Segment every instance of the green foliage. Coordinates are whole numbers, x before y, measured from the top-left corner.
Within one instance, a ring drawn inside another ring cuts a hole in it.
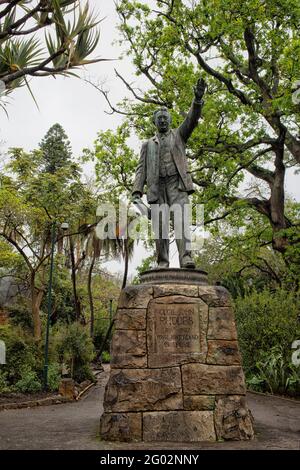
[[[0,393],[8,393],[11,391],[11,387],[9,385],[7,377],[7,372],[4,372],[1,368],[0,370]]]
[[[209,281],[212,283],[219,282],[226,287],[234,298],[246,295],[254,290],[261,291],[266,287],[271,289],[275,289],[282,286],[292,289],[297,284],[292,284],[290,277],[290,269],[284,262],[281,255],[271,248],[267,242],[269,229],[258,214],[250,220],[252,221],[241,228],[236,220],[232,220],[232,226],[230,227],[223,222],[219,228],[219,233],[213,233],[210,237],[205,239],[203,248],[198,254],[196,251],[196,263],[198,267],[208,272]]]
[[[28,300],[21,297],[17,297],[13,303],[8,309],[9,315],[10,320],[13,325],[17,326],[17,325],[30,332],[32,332],[33,328],[33,324],[31,312]]]
[[[265,355],[270,353],[271,348],[280,347],[282,356],[285,362],[290,362],[292,353],[291,346],[293,341],[300,338],[300,325],[299,320],[300,300],[299,293],[282,289],[271,291],[266,289],[261,292],[252,292],[244,297],[238,297],[235,301],[235,311],[239,341],[241,351],[243,359],[243,364],[247,378],[251,377],[258,372],[257,364],[265,363]],[[278,366],[279,362],[277,355],[274,360]]]
[[[52,289],[52,305],[51,324],[58,322],[72,323],[76,318],[76,314],[74,308],[74,304],[73,289],[71,280],[69,270],[63,266],[59,262],[55,262],[54,274]],[[46,288],[44,298],[40,309],[45,312],[47,311],[48,291],[48,285]]]
[[[44,172],[52,174],[56,173],[59,169],[70,165],[71,163],[72,152],[70,143],[64,130],[60,124],[56,123],[50,128],[40,144],[40,148],[43,154],[43,162]]]
[[[40,380],[39,380],[36,372],[27,367],[24,367],[21,371],[21,377],[17,382],[15,385],[14,389],[19,392],[24,393],[36,393],[40,391],[41,391],[42,387]]]
[[[93,340],[96,351],[99,351],[102,346],[106,336],[109,326],[109,319],[108,312],[105,312],[105,318],[98,317],[95,322],[94,335]],[[110,349],[110,343],[111,337],[107,338],[106,342],[104,346],[104,349],[107,353]]]
[[[71,375],[75,380],[80,381],[84,380],[85,378],[89,379],[91,376],[91,372],[89,366],[95,355],[93,343],[86,328],[76,322],[69,325],[60,325],[55,337],[55,349],[56,349],[61,363],[68,364]]]
[[[58,390],[61,378],[61,368],[59,364],[54,362],[52,362],[48,367],[48,389],[53,392],[57,391]]]
[[[288,198],[284,198],[285,184],[284,168],[294,167],[300,163],[299,126],[299,106],[293,103],[292,92],[295,83],[299,78],[299,41],[297,37],[300,24],[299,4],[297,0],[280,2],[255,0],[246,1],[224,0],[194,2],[153,0],[151,9],[147,1],[119,0],[116,7],[119,17],[120,43],[131,58],[137,77],[137,84],[126,83],[132,94],[132,100],[126,99],[119,106],[127,115],[127,122],[141,139],[149,138],[154,132],[151,116],[156,106],[165,105],[171,111],[174,128],[180,124],[193,99],[193,86],[200,74],[209,85],[204,100],[203,117],[188,143],[187,152],[196,189],[192,202],[205,204],[205,224],[213,236],[224,234],[224,220],[241,235],[248,230],[248,225],[264,229],[256,232],[257,239],[253,238],[251,258],[255,262],[255,250],[268,246],[283,254],[290,267],[292,282],[299,281],[299,211],[290,210]],[[279,148],[283,138],[284,152]],[[266,269],[263,262],[259,266]]]
[[[49,267],[51,244],[51,235],[52,223],[56,221],[57,254],[55,262],[55,268],[59,275],[54,277],[54,291],[57,296],[54,303],[57,308],[53,320],[61,314],[61,318],[72,319],[73,311],[72,303],[74,294],[72,286],[68,280],[70,273],[63,267],[70,262],[70,252],[64,251],[63,234],[61,227],[62,222],[68,221],[70,232],[80,233],[82,228],[95,221],[97,201],[89,185],[83,183],[80,178],[80,169],[75,160],[71,156],[70,144],[64,131],[60,125],[56,124],[49,131],[42,141],[39,149],[28,153],[19,148],[11,149],[9,162],[5,169],[3,182],[0,188],[0,236],[3,242],[0,249],[5,254],[3,267],[10,273],[29,280],[27,290],[32,294],[32,317],[34,321],[34,331],[36,339],[40,338],[40,319],[34,312],[34,308],[40,310],[47,288],[49,276]],[[84,245],[80,234],[73,237],[74,246]]]
[[[91,160],[95,161],[95,166],[97,181],[100,187],[104,189],[109,193],[113,192],[115,196],[126,193],[130,194],[133,179],[138,159],[138,157],[128,144],[130,136],[130,128],[126,122],[117,128],[115,132],[108,130],[103,132],[99,132],[93,151],[86,149],[84,151],[84,161]]]
[[[25,370],[37,371],[41,370],[41,363],[39,347],[34,343],[32,336],[27,333],[19,327],[13,326],[7,326],[3,327],[0,327],[0,339],[4,341],[6,345],[6,364],[0,367],[6,373],[7,379],[9,384],[14,384],[24,376]]]
[[[105,363],[110,363],[111,359],[110,353],[106,352],[108,351],[103,351],[102,356],[102,362]]]
[[[248,386],[254,390],[265,391],[272,393],[295,395],[300,395],[300,367],[297,367],[291,363],[290,359],[288,359],[284,353],[282,346],[278,345],[273,347],[270,351],[261,354],[261,359],[256,364],[257,372],[249,377],[247,381]]]
[[[134,279],[133,278],[132,284],[139,284],[140,282],[140,275],[146,271],[150,270],[155,265],[156,259],[155,255],[152,255],[142,260],[141,264],[136,268],[137,274]]]
[[[0,390],[3,392],[15,390],[24,393],[35,393],[41,390],[41,380],[43,375],[44,359],[44,347],[41,347],[35,343],[30,332],[29,334],[22,326],[11,325],[11,326],[0,327],[0,338],[6,343],[6,364],[1,366]],[[50,391],[57,391],[61,375],[59,364],[55,360],[56,353],[50,349],[50,363],[48,371],[48,382]]]
[[[76,370],[74,373],[74,378],[76,381],[76,382],[80,383],[86,380],[89,380],[93,382],[96,382],[95,376],[93,374],[90,365],[86,364],[76,365]]]

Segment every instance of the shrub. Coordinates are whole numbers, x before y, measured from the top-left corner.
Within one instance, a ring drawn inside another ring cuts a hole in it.
[[[19,326],[30,331],[32,334],[33,330],[33,325],[32,314],[28,306],[28,301],[21,297],[16,302],[8,308],[10,320],[13,325]]]
[[[14,384],[21,379],[24,369],[31,370],[40,373],[41,365],[41,354],[38,346],[34,341],[31,335],[27,333],[19,327],[13,326],[4,326],[0,328],[0,339],[4,341],[6,345],[6,364],[0,367],[7,374],[7,380],[10,385]]]
[[[102,356],[102,362],[105,363],[110,363],[111,358],[110,355],[107,351],[103,351]]]
[[[7,378],[7,373],[1,370],[0,371],[0,393],[7,393],[11,391]]]
[[[84,364],[82,365],[78,365],[74,374],[74,378],[77,383],[80,383],[86,380],[89,380],[93,382],[96,382],[96,380],[91,368],[89,364]]]
[[[250,388],[261,391],[267,391],[273,394],[274,393],[294,395],[300,392],[300,367],[296,367],[289,361],[285,359],[282,347],[278,345],[271,349],[270,353],[265,353],[260,361],[256,363],[257,373],[248,378],[247,383]]]
[[[61,379],[61,374],[60,365],[57,363],[53,363],[49,365],[48,370],[48,389],[53,392],[58,390]]]
[[[92,373],[90,367],[89,367],[95,355],[93,343],[86,328],[76,322],[70,325],[60,327],[57,331],[55,339],[56,348],[59,356],[59,361],[68,364],[72,378],[79,382],[91,378]]]
[[[36,372],[33,371],[26,367],[23,368],[21,375],[21,379],[16,383],[14,388],[19,392],[24,393],[36,393],[40,391],[41,391],[42,387],[41,383],[38,378]]]
[[[94,335],[93,341],[96,349],[98,351],[103,347],[103,343],[106,337],[107,332],[110,325],[109,320],[101,318],[97,318],[95,322]],[[105,340],[104,349],[109,352],[110,348],[111,335]]]
[[[300,325],[298,319],[300,308],[300,302],[299,293],[289,292],[283,289],[279,289],[274,292],[267,290],[260,292],[254,292],[244,297],[238,297],[235,301],[235,310],[240,347],[243,359],[243,364],[247,378],[258,373],[258,368],[257,364],[265,360],[265,355],[270,353],[273,348],[280,346],[283,359],[285,364],[289,363],[291,359],[291,344],[296,339],[300,339]]]

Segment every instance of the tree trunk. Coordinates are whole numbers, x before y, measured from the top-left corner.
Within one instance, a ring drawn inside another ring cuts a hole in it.
[[[88,273],[88,294],[89,298],[90,314],[90,335],[92,339],[94,336],[94,305],[93,301],[92,284],[92,279],[93,269],[95,264],[96,256],[94,252],[93,255],[92,260],[91,262]]]
[[[126,286],[127,282],[128,271],[129,255],[128,242],[128,238],[125,238],[124,241],[124,255],[125,263],[123,279],[122,288],[123,290]]]
[[[285,253],[289,243],[287,237],[282,235],[280,232],[285,229],[290,225],[285,216],[285,191],[284,187],[285,179],[285,167],[283,162],[284,154],[284,135],[283,135],[280,143],[276,145],[275,152],[275,165],[274,180],[271,188],[270,207],[271,223],[273,230],[273,239],[272,241],[273,249],[284,254]]]
[[[73,290],[74,302],[74,303],[76,319],[78,322],[81,316],[81,310],[79,301],[77,293],[76,274],[76,268],[74,252],[74,244],[71,236],[70,239],[70,247],[71,267],[71,273]]]
[[[40,312],[40,308],[43,298],[44,292],[41,290],[36,289],[35,284],[35,274],[37,273],[32,273],[31,276],[30,280],[31,286],[31,305],[33,322],[34,332],[34,337],[36,341],[40,341],[41,339],[41,325]]]

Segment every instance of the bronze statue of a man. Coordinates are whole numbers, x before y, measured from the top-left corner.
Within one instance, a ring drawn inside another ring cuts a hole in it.
[[[138,203],[143,194],[145,183],[147,187],[147,201],[151,205],[152,219],[155,207],[166,207],[177,206],[184,211],[184,207],[189,204],[188,195],[194,192],[192,179],[189,173],[185,149],[188,140],[198,123],[203,105],[203,97],[206,87],[205,82],[201,77],[194,88],[194,98],[188,114],[183,123],[176,129],[170,129],[171,117],[167,108],[158,109],[153,116],[153,121],[157,129],[157,134],[142,145],[140,160],[137,167],[136,176],[132,192],[133,202]],[[195,264],[192,258],[190,248],[190,231],[183,216],[180,234],[175,233],[181,268],[195,268]],[[154,228],[156,243],[157,260],[159,268],[169,268],[169,239],[160,235],[164,228],[169,228],[169,215],[162,214],[159,223],[159,232],[157,236],[157,227]]]

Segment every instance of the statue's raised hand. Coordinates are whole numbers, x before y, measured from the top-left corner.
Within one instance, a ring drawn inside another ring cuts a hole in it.
[[[199,78],[195,87],[194,88],[194,92],[196,100],[199,101],[201,100],[205,92],[207,86],[205,81],[203,78]]]

